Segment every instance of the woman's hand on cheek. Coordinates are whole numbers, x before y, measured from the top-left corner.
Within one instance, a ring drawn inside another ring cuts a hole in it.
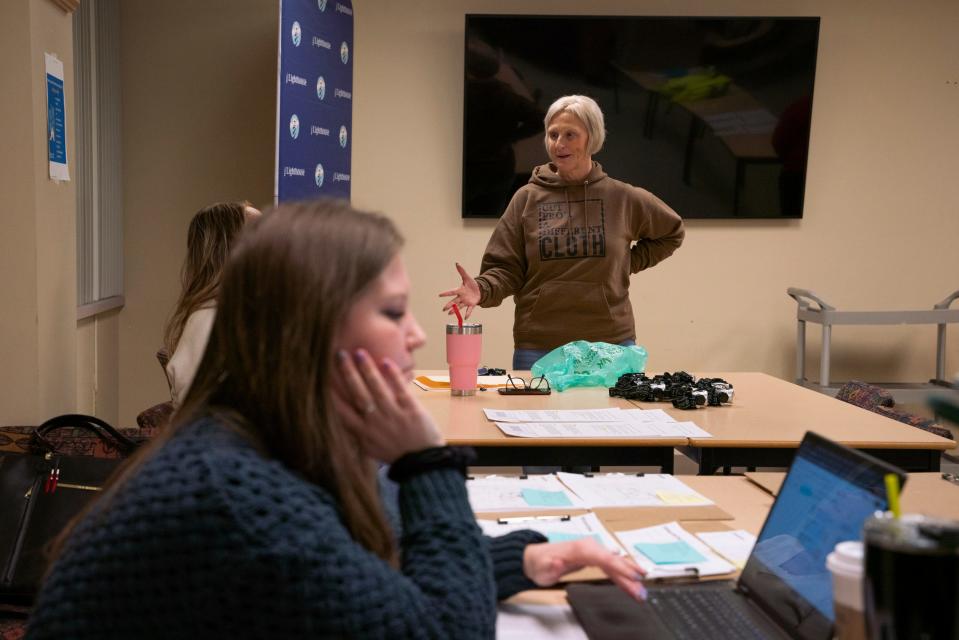
[[[365,350],[359,349],[350,354],[340,350],[337,357],[342,383],[334,388],[334,401],[345,425],[355,433],[367,455],[382,462],[391,463],[404,454],[432,447],[443,446],[445,442],[435,423],[419,402],[410,394],[411,386],[394,363],[388,359],[376,364]]]
[[[524,551],[523,566],[525,575],[539,586],[550,586],[555,584],[566,574],[585,567],[594,566],[602,570],[611,581],[637,600],[645,600],[646,591],[641,581],[644,572],[632,559],[612,553],[592,538],[582,538],[577,540],[565,542],[529,544]]]

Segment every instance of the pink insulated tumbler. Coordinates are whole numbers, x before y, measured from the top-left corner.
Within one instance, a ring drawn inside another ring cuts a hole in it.
[[[446,327],[446,347],[452,395],[457,396],[475,395],[477,386],[477,370],[481,359],[482,341],[482,325],[478,323],[468,323],[460,325],[449,323]]]

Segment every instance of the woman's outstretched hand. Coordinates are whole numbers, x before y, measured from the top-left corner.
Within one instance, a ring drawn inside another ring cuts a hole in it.
[[[462,278],[462,282],[461,286],[455,289],[445,291],[440,293],[438,297],[445,297],[454,296],[443,306],[443,310],[450,314],[453,305],[455,304],[464,311],[464,317],[469,318],[475,306],[479,304],[480,298],[480,289],[475,279],[458,263],[455,264],[456,268]]]
[[[341,382],[334,386],[333,397],[334,405],[346,427],[356,435],[365,453],[372,458],[388,464],[405,454],[445,445],[444,439],[432,418],[410,393],[411,386],[395,363],[385,358],[377,364],[365,349],[357,349],[354,353],[338,352],[337,359]]]
[[[530,544],[524,549],[523,566],[525,575],[539,586],[550,586],[556,584],[564,574],[589,566],[595,566],[602,570],[611,581],[636,600],[645,600],[646,591],[641,581],[645,572],[630,558],[614,554],[592,538],[581,538],[576,540],[565,542]]]

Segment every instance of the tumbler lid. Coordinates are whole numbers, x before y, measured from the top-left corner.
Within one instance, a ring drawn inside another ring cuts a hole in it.
[[[913,514],[905,515],[900,519],[893,518],[888,514],[878,514],[867,519],[864,528],[864,538],[867,545],[921,554],[950,555],[959,554],[959,522]]]
[[[928,538],[938,541],[940,547],[955,549],[959,549],[959,522],[936,519],[930,518],[919,523],[918,527],[921,534]]]
[[[446,334],[467,335],[473,335],[482,334],[482,324],[478,323],[465,323],[461,325],[457,324],[446,324]]]

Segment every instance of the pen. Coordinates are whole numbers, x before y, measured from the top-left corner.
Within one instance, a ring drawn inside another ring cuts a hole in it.
[[[508,524],[539,521],[569,521],[572,517],[567,514],[562,515],[512,517],[501,518],[497,519],[497,524]]]

